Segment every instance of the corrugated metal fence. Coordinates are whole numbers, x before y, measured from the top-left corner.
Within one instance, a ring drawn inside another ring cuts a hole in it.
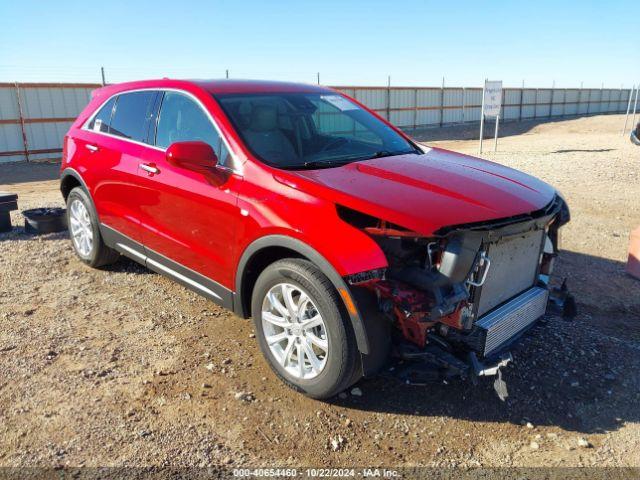
[[[91,91],[101,85],[89,84],[0,83],[0,162],[32,160],[60,159],[62,138],[75,118],[89,101]],[[479,121],[482,99],[482,88],[398,87],[353,87],[341,86],[336,88],[353,97],[403,129],[411,129]],[[504,88],[503,93],[503,105],[502,116],[504,120],[548,119],[566,116],[621,112],[626,109],[631,89],[560,89]],[[330,114],[322,120],[331,123]],[[345,126],[335,125],[337,131]]]

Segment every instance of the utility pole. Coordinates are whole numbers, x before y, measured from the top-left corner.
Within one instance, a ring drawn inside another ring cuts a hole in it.
[[[229,79],[229,71],[230,70],[226,69],[226,79]]]
[[[320,72],[317,72],[317,84],[320,85]]]
[[[105,71],[103,66],[101,66],[101,70],[102,86],[105,86],[106,84],[105,75]]]

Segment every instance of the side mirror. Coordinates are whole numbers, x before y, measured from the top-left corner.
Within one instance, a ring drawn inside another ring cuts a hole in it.
[[[201,173],[209,170],[217,165],[218,160],[212,147],[207,143],[200,141],[185,141],[171,144],[166,151],[166,160],[172,165],[190,170],[196,171]]]
[[[215,185],[219,185],[225,182],[227,175],[225,171],[215,168],[218,163],[218,159],[212,147],[207,143],[200,141],[185,141],[171,144],[166,151],[166,158],[168,163],[174,166],[195,172],[203,175],[210,184]]]

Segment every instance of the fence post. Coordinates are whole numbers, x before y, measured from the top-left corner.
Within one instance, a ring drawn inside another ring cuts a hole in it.
[[[390,75],[388,76],[387,93],[387,107],[386,111],[387,115],[387,121],[391,122],[390,114],[391,106],[391,86]]]
[[[417,125],[418,107],[418,90],[417,86],[414,90],[414,120],[413,122],[414,126],[414,130],[417,129]]]
[[[590,106],[592,93],[592,89],[589,89],[589,92],[587,104],[587,110],[586,114],[589,115],[590,111]]]
[[[465,87],[462,87],[462,122],[464,125],[465,121],[465,111],[466,95],[466,91]]]
[[[20,94],[20,90],[18,82],[15,82],[16,95],[17,99],[18,110],[22,136],[23,140],[23,144],[26,162],[30,162],[29,155],[29,150],[26,132],[25,125],[23,108]]]
[[[444,122],[444,91],[445,79],[443,76],[442,81],[441,89],[440,102],[440,115],[441,113],[440,120],[440,125],[438,126],[442,127]]]
[[[522,121],[523,100],[524,90],[525,85],[525,81],[523,79],[522,83],[522,86],[520,92],[521,93],[520,97],[519,114],[518,121]]]
[[[628,104],[625,117],[625,121],[623,129],[621,133],[621,137],[625,134],[626,130],[629,113],[630,112],[631,102],[635,85],[631,85],[633,86],[629,92]]]
[[[560,116],[565,117],[566,115],[566,106],[567,100],[566,102],[567,93],[567,89],[565,88],[563,92],[562,112],[562,115]]]
[[[555,88],[555,80],[553,80],[552,85],[550,97],[550,101],[549,112],[548,118],[551,119],[553,111],[554,98]]]

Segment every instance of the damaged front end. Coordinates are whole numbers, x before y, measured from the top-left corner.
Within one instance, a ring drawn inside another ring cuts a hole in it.
[[[393,351],[398,359],[409,360],[403,368],[404,380],[419,383],[434,375],[434,369],[421,368],[421,363],[433,367],[438,375],[472,377],[499,375],[495,387],[502,399],[507,394],[500,376],[500,369],[510,361],[509,347],[545,313],[551,292],[549,282],[558,248],[560,227],[569,221],[569,211],[563,199],[558,194],[548,206],[534,213],[498,220],[444,228],[427,238],[417,233],[344,207],[337,207],[342,219],[366,232],[375,240],[386,255],[388,268],[348,276],[347,280],[354,290],[363,289],[374,293],[377,306],[394,327]],[[551,295],[551,304],[569,314],[575,314],[575,305],[564,284],[558,295]]]

